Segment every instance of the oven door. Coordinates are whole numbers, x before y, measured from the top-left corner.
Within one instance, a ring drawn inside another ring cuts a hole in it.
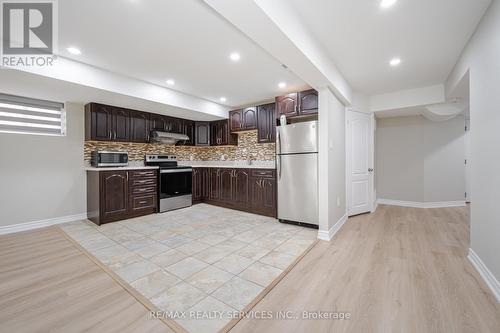
[[[160,182],[159,194],[160,200],[165,199],[188,195],[192,195],[192,169],[191,168],[187,169],[166,169],[160,170]]]

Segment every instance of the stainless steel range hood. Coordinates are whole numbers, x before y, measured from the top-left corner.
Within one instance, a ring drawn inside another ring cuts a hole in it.
[[[151,140],[152,142],[164,144],[169,145],[174,145],[179,141],[186,141],[190,139],[187,135],[174,133],[157,131],[152,131],[151,134]]]

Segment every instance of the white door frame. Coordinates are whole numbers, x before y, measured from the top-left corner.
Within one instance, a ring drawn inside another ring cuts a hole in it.
[[[346,189],[348,217],[352,215],[350,210],[351,204],[350,186],[351,182],[351,161],[350,157],[351,153],[350,148],[350,137],[349,133],[350,129],[349,122],[349,115],[353,113],[356,114],[356,113],[360,114],[369,115],[370,117],[369,154],[369,163],[374,171],[370,175],[370,185],[369,198],[370,212],[374,212],[376,208],[375,178],[375,173],[376,171],[374,165],[375,158],[374,157],[375,150],[374,146],[375,138],[375,120],[374,113],[356,111],[356,110],[347,107],[346,111],[345,124],[346,146]]]

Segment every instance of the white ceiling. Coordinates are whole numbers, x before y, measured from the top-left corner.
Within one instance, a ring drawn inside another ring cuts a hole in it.
[[[18,70],[2,69],[0,72],[0,92],[9,94],[68,103],[74,103],[84,105],[91,101],[161,114],[199,121],[208,121],[221,119],[221,118],[211,114],[191,110],[135,97],[128,95],[121,94],[97,88],[55,79]]]
[[[323,46],[342,73],[355,90],[369,95],[432,85],[444,82],[491,1],[492,0],[399,0],[392,8],[384,9],[379,8],[380,0],[288,0],[303,20],[307,27]],[[399,57],[403,60],[399,67],[393,68],[387,65],[392,57]]]
[[[219,103],[219,97],[224,96],[228,99],[224,104],[231,106],[237,106],[271,99],[287,91],[295,91],[306,87],[304,82],[282,67],[280,63],[255,44],[200,0],[64,0],[59,2],[59,47],[60,55],[91,65],[134,78],[170,88],[165,82],[169,78],[176,80],[173,89]],[[75,46],[81,49],[82,55],[76,56],[65,51],[68,46]],[[228,55],[232,52],[239,52],[242,59],[237,63],[231,62]],[[277,86],[280,81],[285,81],[288,85],[286,89],[281,89]]]

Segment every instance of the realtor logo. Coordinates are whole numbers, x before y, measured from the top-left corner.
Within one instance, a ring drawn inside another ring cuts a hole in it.
[[[2,0],[1,3],[2,30],[1,34],[2,38],[2,60],[1,64],[8,67],[19,66],[39,66],[52,65],[53,57],[56,51],[57,41],[57,7],[55,0],[38,1],[36,0],[26,1]]]

